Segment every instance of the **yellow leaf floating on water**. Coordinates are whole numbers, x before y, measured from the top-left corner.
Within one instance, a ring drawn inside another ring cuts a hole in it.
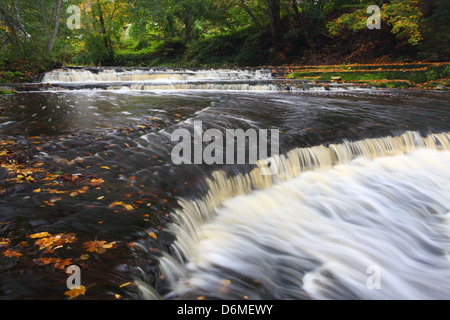
[[[0,246],[8,246],[10,243],[10,239],[6,238],[0,238]]]
[[[77,240],[75,236],[75,234],[65,234],[63,233],[55,235],[52,235],[45,232],[41,235],[37,234],[31,236],[39,238],[35,243],[39,247],[40,251],[45,249],[48,253],[63,245],[75,242]]]
[[[130,211],[135,209],[132,205],[123,203],[122,201],[115,201],[113,202],[109,205],[109,209],[110,208],[117,206],[121,206],[125,208],[126,210]]]
[[[100,178],[98,179],[92,179],[90,182],[90,184],[94,186],[98,186],[104,183],[104,180]]]
[[[77,297],[80,295],[85,295],[86,289],[84,286],[79,286],[81,287],[75,287],[71,289],[70,290],[65,292],[64,295],[69,296],[69,299],[72,299]]]
[[[129,211],[134,210],[134,207],[132,205],[128,204],[123,204],[123,207]]]
[[[127,286],[131,284],[131,282],[127,282],[122,284],[118,287],[121,288]]]
[[[116,246],[116,242],[114,240],[113,242],[103,245],[102,247],[106,249],[110,249],[115,247]]]
[[[222,281],[223,285],[230,285],[231,283],[231,281],[226,279],[223,279]]]
[[[112,202],[109,206],[109,208],[111,208],[115,206],[120,206],[124,203],[121,201],[116,201]]]
[[[41,238],[46,237],[50,235],[48,232],[39,232],[41,233],[37,233],[29,236],[31,238]]]

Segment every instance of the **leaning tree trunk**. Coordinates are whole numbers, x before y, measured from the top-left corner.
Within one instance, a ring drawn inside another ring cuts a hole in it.
[[[55,16],[54,23],[52,31],[52,34],[47,46],[47,53],[48,53],[52,52],[54,47],[59,29],[59,22],[61,17],[62,5],[62,1],[60,0],[56,0],[55,2],[54,0],[55,6]]]
[[[263,27],[262,26],[256,17],[252,12],[247,6],[244,1],[245,0],[240,0],[240,5],[246,12],[251,18],[256,25],[260,31],[263,31]]]

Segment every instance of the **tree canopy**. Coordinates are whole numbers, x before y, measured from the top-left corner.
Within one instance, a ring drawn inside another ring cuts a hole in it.
[[[243,65],[256,64],[282,64],[311,52],[335,53],[337,47],[347,47],[357,40],[362,47],[371,43],[368,39],[389,37],[391,51],[399,50],[417,58],[441,61],[449,59],[449,36],[446,25],[450,16],[449,1],[441,0],[274,0],[65,0],[3,0],[0,4],[0,65],[2,70],[12,70],[18,66],[26,65],[32,70],[57,63],[93,65],[152,65],[177,64],[181,65],[218,63]],[[368,30],[367,23],[369,16],[367,9],[371,4],[380,7],[381,30]],[[79,28],[70,28],[68,22],[71,18],[80,20]],[[71,11],[74,5],[80,10]]]

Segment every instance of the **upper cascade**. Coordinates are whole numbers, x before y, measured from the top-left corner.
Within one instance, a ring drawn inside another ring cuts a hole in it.
[[[51,84],[62,83],[119,82],[156,82],[213,81],[258,80],[268,80],[272,79],[272,75],[271,70],[267,69],[187,69],[153,68],[135,68],[91,67],[66,67],[56,69],[45,74],[41,82]]]

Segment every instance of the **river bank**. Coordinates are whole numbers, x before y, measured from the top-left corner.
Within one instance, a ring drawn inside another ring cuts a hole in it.
[[[329,65],[294,65],[250,67],[238,68],[227,68],[230,69],[263,69],[270,70],[274,79],[278,81],[283,80],[301,80],[303,84],[307,83],[325,86],[336,84],[347,86],[351,85],[361,87],[388,88],[415,89],[440,90],[447,91],[450,87],[450,63],[446,62],[437,63],[417,62],[415,63],[394,63],[372,64],[351,64]],[[0,73],[0,94],[13,94],[17,91],[21,91],[40,90],[46,87],[45,82],[40,83],[43,77],[43,73],[35,74],[27,73],[27,77],[15,77],[5,76],[5,73]],[[201,69],[205,70],[209,69],[213,70],[221,68],[214,67],[209,68],[186,68],[183,70],[192,70],[197,71]],[[167,68],[144,68],[149,70],[153,69],[158,70]],[[63,67],[70,69],[80,67]],[[178,70],[184,68],[168,68]],[[131,66],[125,69],[133,69]],[[280,90],[287,89],[280,87]]]
[[[448,90],[450,83],[450,63],[420,63],[397,63],[375,64],[355,64],[299,66],[295,66],[287,67],[283,76],[289,79],[298,79],[316,81],[335,81],[341,83],[350,83],[370,86],[380,88],[424,89],[439,90]]]

